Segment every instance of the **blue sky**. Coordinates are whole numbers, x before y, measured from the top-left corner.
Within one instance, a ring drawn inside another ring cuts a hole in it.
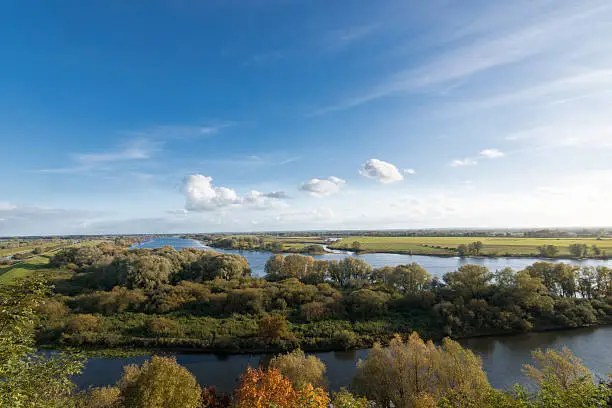
[[[153,233],[348,228],[612,226],[612,42],[612,4],[608,1],[431,1],[427,2],[282,0],[222,1],[70,1],[40,2],[8,0],[0,4],[0,142],[0,234]]]

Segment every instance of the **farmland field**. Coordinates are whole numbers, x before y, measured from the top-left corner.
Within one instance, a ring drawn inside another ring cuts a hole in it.
[[[612,254],[612,239],[580,238],[528,238],[506,237],[373,237],[351,236],[334,243],[329,247],[339,249],[351,249],[354,242],[359,242],[361,251],[409,253],[423,255],[455,255],[457,247],[462,244],[466,245],[478,240],[484,244],[480,255],[491,256],[539,256],[538,247],[545,245],[553,245],[559,249],[558,257],[570,257],[569,244],[584,244],[591,248],[594,244],[602,253]]]

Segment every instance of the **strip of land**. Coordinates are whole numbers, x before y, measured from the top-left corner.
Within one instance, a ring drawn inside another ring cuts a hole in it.
[[[329,244],[329,247],[336,249],[355,250],[361,252],[380,252],[419,255],[451,256],[464,255],[495,257],[507,257],[511,256],[528,257],[571,258],[605,258],[612,254],[612,239],[608,238],[539,238],[495,237],[385,237],[350,236]],[[460,254],[460,245],[467,246],[479,241],[482,245],[477,252]],[[551,253],[543,253],[548,249]],[[571,252],[573,247],[576,252]]]

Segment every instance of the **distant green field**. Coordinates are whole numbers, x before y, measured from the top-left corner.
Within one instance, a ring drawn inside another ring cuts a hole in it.
[[[0,284],[7,284],[12,282],[17,279],[24,278],[37,271],[48,270],[49,257],[45,256],[36,256],[11,266],[5,267],[0,266]]]
[[[22,261],[10,266],[0,266],[0,284],[5,284],[10,283],[16,279],[24,278],[30,275],[36,271],[43,272],[50,269],[48,265],[50,257],[60,250],[71,245],[60,246],[56,244],[45,245],[45,249],[48,251],[43,254],[30,257]],[[74,245],[75,246],[84,246],[93,245],[104,241],[102,240],[92,240],[88,241],[84,241]],[[24,250],[22,247],[20,252]]]
[[[483,244],[482,255],[498,256],[509,255],[518,256],[539,255],[538,246],[553,245],[559,249],[559,256],[570,256],[568,246],[575,243],[585,244],[589,247],[596,245],[600,250],[605,251],[608,255],[612,255],[612,239],[552,238],[478,237],[374,237],[350,236],[329,246],[338,249],[350,249],[354,241],[360,242],[362,250],[377,252],[395,252],[421,254],[454,255],[457,247],[462,244],[468,244],[475,241],[481,241]]]

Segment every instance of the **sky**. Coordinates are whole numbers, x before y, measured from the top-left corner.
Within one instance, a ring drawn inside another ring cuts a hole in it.
[[[612,3],[608,0],[427,1],[219,0],[52,1],[8,0],[0,3],[0,235],[215,232],[291,230],[612,226]]]

